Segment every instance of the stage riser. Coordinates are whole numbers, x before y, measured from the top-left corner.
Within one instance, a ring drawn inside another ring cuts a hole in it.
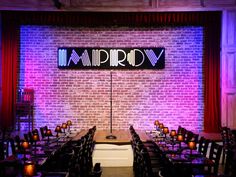
[[[133,153],[131,145],[124,145],[106,144],[96,144],[93,153],[93,164],[97,163],[101,163],[101,166],[104,167],[129,167],[133,165]]]

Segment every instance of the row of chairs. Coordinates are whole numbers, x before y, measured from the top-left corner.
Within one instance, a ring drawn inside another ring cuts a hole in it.
[[[193,176],[202,175],[202,176],[206,175],[223,176],[230,176],[235,177],[236,175],[236,171],[234,167],[236,166],[236,153],[235,138],[230,129],[225,127],[221,128],[221,132],[223,144],[223,146],[220,145],[214,141],[205,138],[202,136],[199,140],[199,135],[194,133],[193,132],[188,130],[183,127],[179,126],[177,132],[177,134],[182,134],[184,137],[184,142],[188,144],[188,141],[195,141],[198,146],[197,151],[214,162],[213,169],[209,168],[204,168],[201,170],[193,170]],[[222,154],[223,154],[222,160],[223,164],[226,157],[226,162],[223,174],[218,175],[220,160]]]
[[[134,153],[134,171],[137,177],[141,174],[146,174],[157,176],[171,176],[175,174],[175,170],[171,171],[171,165],[166,157],[155,144],[151,143],[151,152],[155,152],[155,156],[157,157],[158,162],[155,167],[148,159],[151,159],[150,152],[146,157],[144,152],[148,152],[150,148],[150,141],[147,147],[144,142],[142,142],[132,126],[131,125],[130,130],[132,137],[132,145]],[[199,140],[199,135],[192,132],[180,126],[179,126],[176,134],[182,134],[184,138],[184,142],[187,143],[190,141],[195,141],[198,145],[197,151],[207,158],[211,159],[214,164],[212,168],[210,168],[207,166],[203,168],[199,168],[195,169],[190,167],[191,171],[189,171],[188,167],[184,170],[183,168],[182,170],[187,172],[186,176],[208,175],[212,175],[216,176],[218,173],[219,164],[222,150],[222,146],[213,141],[211,141],[202,137]],[[144,170],[149,166],[150,166],[149,170]],[[208,153],[208,148],[210,150]],[[139,166],[139,168],[135,167]],[[142,175],[140,176],[146,176]]]
[[[94,147],[94,143],[93,139],[95,131],[96,131],[96,127],[94,126],[93,128],[89,129],[89,131],[82,137],[79,140],[75,141],[70,141],[53,153],[47,160],[42,167],[43,175],[48,174],[63,173],[68,172],[70,177],[100,177],[102,172],[101,168],[99,163],[95,164],[94,169],[93,167],[92,158],[92,154]]]
[[[148,142],[142,142],[139,136],[134,129],[133,126],[130,126],[130,131],[132,138],[131,144],[132,146],[134,159],[133,164],[133,169],[135,177],[158,177],[162,167],[161,164],[161,158],[156,146],[154,142],[150,141]]]
[[[39,170],[43,172],[42,176],[66,176],[66,174],[70,174],[71,177],[75,176],[78,177],[100,177],[102,170],[101,172],[100,164],[96,164],[93,169],[92,157],[93,147],[94,146],[93,137],[96,130],[95,126],[88,130],[87,134],[83,136],[80,140],[76,141],[69,141],[62,146],[60,145],[54,149],[58,150],[54,151],[51,149],[50,153],[44,155],[48,157],[46,162],[42,166]],[[39,131],[36,129],[31,132],[24,134],[24,140],[17,136],[13,138],[8,138],[0,142],[0,176],[16,176],[22,173],[23,169],[23,165],[21,160],[17,158],[18,154],[22,154],[26,152],[22,146],[22,142],[26,140],[30,143],[32,148],[28,149],[28,153],[31,155],[35,155],[33,152],[33,143],[32,135],[36,133],[39,135]],[[48,129],[46,125],[41,131],[40,141],[37,146],[41,146],[40,149],[46,147],[50,149],[50,147],[45,146],[44,140],[47,140],[44,133]]]

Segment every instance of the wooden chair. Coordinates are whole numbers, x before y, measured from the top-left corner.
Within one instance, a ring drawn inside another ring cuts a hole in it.
[[[17,129],[20,130],[20,124],[24,122],[28,124],[28,131],[33,130],[33,107],[34,93],[32,89],[21,89],[20,95],[19,93],[18,95],[18,99],[16,105],[16,119]]]

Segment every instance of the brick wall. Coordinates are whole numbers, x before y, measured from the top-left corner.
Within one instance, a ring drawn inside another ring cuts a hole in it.
[[[153,123],[155,119],[162,121],[165,125],[174,128],[181,125],[191,130],[203,130],[203,78],[202,74],[203,40],[204,35],[202,27],[176,27],[142,28],[114,27],[110,28],[83,28],[40,26],[21,26],[20,36],[21,40],[20,45],[19,86],[31,88],[35,89],[35,105],[34,116],[36,129],[37,128],[46,124],[53,129],[56,124],[60,124],[70,118],[73,122],[73,128],[86,128],[96,125],[98,129],[109,129],[110,105],[110,70],[60,70],[57,66],[57,47],[64,47],[166,47],[166,65],[164,70],[113,70],[113,125],[114,129],[127,129],[129,124],[133,124],[135,128],[144,130],[153,128]]]

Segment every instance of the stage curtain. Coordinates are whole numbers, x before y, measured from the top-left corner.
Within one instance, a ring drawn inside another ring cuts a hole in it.
[[[19,39],[18,38],[18,32],[17,27],[13,21],[13,23],[5,21],[4,25],[2,27],[2,103],[0,121],[0,125],[2,130],[4,130],[15,127],[14,126],[14,116],[15,108],[16,94],[17,72],[18,46]]]
[[[220,44],[221,28],[220,24],[221,20],[221,12],[144,12],[14,12],[6,11],[1,13],[5,22],[10,22],[14,21],[19,24],[29,25],[46,25],[69,26],[81,26],[88,27],[113,26],[146,27],[177,26],[203,26],[205,30],[204,47],[204,64],[203,68],[204,86],[204,130],[207,132],[217,132],[219,129],[221,119],[220,106]],[[18,46],[18,39],[15,35],[18,27],[17,25],[13,26],[8,25],[4,28],[10,28],[3,31],[3,58],[4,62],[3,83],[3,116],[4,116],[3,120],[7,120],[6,126],[10,125],[12,121],[12,113],[10,113],[14,108],[14,102],[16,90],[16,62]]]
[[[220,131],[221,122],[221,118],[220,85],[220,39],[221,38],[217,37],[221,35],[221,24],[219,20],[218,22],[212,23],[207,24],[206,28],[205,33],[207,40],[205,40],[204,53],[204,64],[203,66],[205,79],[204,82],[204,101],[205,105],[204,114],[204,131],[209,133],[218,132]]]

